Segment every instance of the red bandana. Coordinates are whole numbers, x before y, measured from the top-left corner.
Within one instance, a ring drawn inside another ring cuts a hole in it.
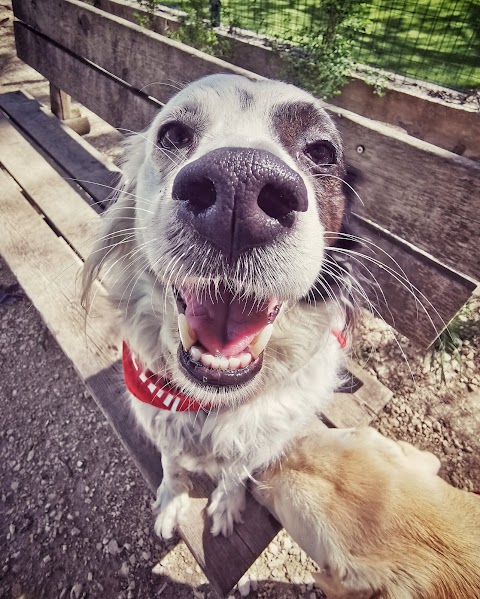
[[[144,369],[132,354],[126,342],[123,342],[122,363],[123,361],[124,378],[127,389],[138,399],[143,402],[161,409],[168,410],[172,412],[182,412],[187,411],[198,412],[202,410],[208,412],[212,407],[208,404],[201,404],[193,398],[188,397],[175,388],[171,383],[149,370]],[[344,349],[347,343],[346,339],[342,332],[335,330],[331,330],[332,334],[336,337],[341,348]]]
[[[132,354],[127,344],[123,341],[123,349],[122,358],[124,374],[124,379],[128,390],[138,399],[143,402],[161,409],[177,412],[191,411],[195,412],[204,411],[209,411],[212,406],[201,404],[193,399],[186,396],[179,391],[167,381],[151,371],[143,369],[142,367]]]
[[[332,328],[331,332],[336,338],[342,350],[343,348],[344,350],[347,344],[347,340],[345,336],[342,331],[334,330]]]

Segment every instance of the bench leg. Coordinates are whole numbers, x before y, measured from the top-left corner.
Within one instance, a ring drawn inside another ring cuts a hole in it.
[[[50,83],[50,100],[51,110],[54,115],[61,120],[68,126],[79,134],[84,135],[90,132],[90,124],[87,117],[82,117],[78,108],[73,108],[71,104],[71,96],[55,86],[54,84]]]

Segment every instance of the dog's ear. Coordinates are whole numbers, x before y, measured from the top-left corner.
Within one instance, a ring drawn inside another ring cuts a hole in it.
[[[82,274],[82,305],[88,309],[90,302],[91,291],[93,283],[103,267],[110,265],[115,261],[120,261],[132,249],[135,208],[134,197],[127,192],[120,191],[117,198],[104,214],[101,219],[102,223],[97,241],[93,244],[93,248],[85,263]]]
[[[90,301],[92,286],[95,279],[106,265],[111,265],[116,261],[122,263],[122,258],[128,255],[134,243],[135,223],[135,192],[138,172],[144,159],[145,134],[141,133],[130,136],[124,144],[124,154],[125,158],[122,164],[123,174],[117,191],[111,204],[101,218],[102,224],[97,240],[94,244],[91,252],[85,263],[82,274],[82,305],[88,309]]]

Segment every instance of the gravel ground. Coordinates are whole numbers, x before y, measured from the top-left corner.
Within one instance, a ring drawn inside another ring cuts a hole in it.
[[[88,393],[27,298],[21,296],[10,304],[0,304],[0,398],[3,420],[0,432],[1,501],[0,506],[1,564],[0,597],[31,599],[97,597],[102,599],[152,597],[208,599],[215,596],[183,542],[176,539],[168,543],[155,538],[150,506],[152,499],[141,478]],[[389,327],[365,314],[354,349],[359,362],[394,391],[394,398],[372,424],[385,434],[412,442],[437,454],[442,460],[442,475],[454,485],[470,490],[480,487],[480,299],[477,294],[463,313],[462,345],[457,357],[447,354],[421,355],[404,339],[399,338],[400,350]],[[310,574],[314,565],[283,531],[247,573],[234,595],[254,598],[321,597]],[[23,88],[46,104],[49,89],[43,78],[15,58],[11,26],[12,18],[7,0],[0,0],[0,80],[3,92]],[[92,116],[92,132],[86,139],[113,158],[118,158],[120,135]],[[0,260],[0,286],[12,285],[16,279]]]

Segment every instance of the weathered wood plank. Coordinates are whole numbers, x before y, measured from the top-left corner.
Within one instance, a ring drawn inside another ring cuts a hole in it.
[[[78,185],[88,193],[99,206],[106,205],[108,199],[119,178],[120,170],[111,162],[106,159],[86,141],[47,112],[40,104],[22,91],[0,94],[0,107],[22,131],[27,132],[30,137],[73,178],[77,180]]]
[[[477,233],[480,198],[477,185],[480,173],[480,165],[398,131],[392,127],[378,123],[333,106],[327,106],[338,118],[339,126],[344,135],[348,160],[365,174],[364,181],[357,186],[365,204],[361,213],[458,270],[472,277],[480,278],[480,264],[472,250],[472,242]],[[73,0],[43,0],[42,10],[37,10],[35,0],[14,0],[16,16],[81,56],[96,63],[139,89],[148,89],[148,93],[162,101],[167,100],[175,90],[175,84],[188,82],[206,74],[218,72],[242,73],[252,78],[260,77],[133,24]],[[365,149],[360,155],[356,150],[359,146]],[[86,89],[93,89],[86,81]],[[77,34],[80,25],[82,35]]]
[[[144,435],[139,432],[131,410],[126,397],[121,362],[117,361],[84,379],[85,384],[107,420],[117,434],[153,493],[155,493],[163,477],[160,454]]]
[[[243,30],[240,38],[236,32],[232,34],[224,29],[217,29],[216,34],[220,40],[226,42],[228,49],[228,55],[225,59],[228,63],[255,73],[264,77],[285,80],[285,56],[263,43],[264,40],[252,32],[248,33]],[[151,20],[150,29],[161,35],[178,30],[181,24],[179,18],[181,11],[162,6],[157,7],[153,15],[133,1],[115,0],[96,0],[95,7],[108,13],[137,24],[138,17]]]
[[[71,361],[152,489],[156,489],[161,479],[161,467],[159,454],[138,431],[132,421],[122,382],[121,367],[117,361],[119,344],[113,329],[106,320],[107,311],[102,311],[86,320],[77,298],[76,281],[80,260],[64,241],[56,235],[38,213],[19,192],[12,181],[0,171],[0,217],[2,224],[2,234],[0,238],[0,252],[39,312],[64,352]],[[209,531],[210,523],[204,519],[208,487],[201,485],[194,490],[194,496],[186,522],[179,530],[213,586],[221,596],[225,596],[273,538],[279,529],[278,524],[268,516],[264,510],[250,498],[244,524],[228,539],[212,536]],[[244,540],[251,537],[255,539],[254,552]],[[77,268],[67,268],[72,262]]]
[[[236,525],[234,532],[228,540],[220,537],[212,537],[209,531],[211,523],[206,517],[205,511],[206,503],[213,486],[206,481],[195,480],[195,487],[191,497],[189,509],[189,520],[180,527],[183,538],[209,579],[212,585],[220,596],[226,596],[244,573],[253,562],[252,556],[258,557],[275,536],[281,528],[280,524],[261,506],[247,493],[247,503],[242,524]],[[204,527],[198,526],[197,522],[202,522]],[[245,570],[240,574],[241,569]]]
[[[22,286],[44,318],[53,334],[67,355],[83,378],[88,378],[104,367],[108,367],[118,359],[118,344],[114,328],[104,318],[98,318],[98,314],[93,315],[92,321],[86,321],[84,312],[78,300],[78,290],[77,279],[82,262],[72,249],[52,231],[43,218],[18,190],[12,179],[0,171],[0,211],[2,226],[2,234],[0,238],[0,250]]]
[[[476,286],[475,282],[464,277],[441,264],[428,255],[363,218],[354,216],[352,220],[353,229],[359,238],[370,241],[357,250],[359,254],[353,254],[353,265],[359,281],[372,303],[375,315],[379,315],[400,332],[410,339],[421,348],[428,348],[471,295]],[[369,285],[361,282],[364,278]],[[382,265],[377,265],[374,261],[379,261]]]
[[[140,131],[148,125],[161,107],[158,102],[133,88],[126,83],[95,66],[75,56],[38,33],[15,20],[14,24],[17,52],[19,58],[44,75],[47,79],[63,89],[79,102],[86,106],[111,125],[123,131]]]
[[[74,118],[73,117],[71,101],[71,97],[53,84],[50,84],[50,104],[52,113],[58,118],[62,120]]]
[[[377,379],[354,362],[351,359],[348,363],[348,374],[353,378],[359,380],[362,384],[353,394],[342,392],[335,393],[334,399],[330,405],[322,412],[323,417],[332,425],[338,428],[344,428],[367,425],[374,419],[390,400],[393,394],[392,391],[380,383]]]
[[[14,12],[16,17],[76,54],[90,61],[123,80],[139,90],[144,90],[164,103],[184,84],[213,73],[232,73],[241,74],[256,79],[261,77],[251,72],[201,52],[191,47],[75,0],[42,0],[42,6],[40,11],[34,0],[13,0]]]
[[[473,278],[480,279],[480,263],[476,250],[476,240],[478,236],[480,205],[480,164],[452,153],[410,136],[388,125],[374,121],[339,108],[328,106],[328,110],[336,114],[336,122],[343,137],[348,163],[362,174],[355,188],[364,202],[355,209],[362,215],[432,255],[452,268]]]
[[[28,196],[32,199],[42,212],[83,260],[87,258],[99,233],[100,217],[57,172],[14,127],[0,112],[0,161]],[[25,163],[30,166],[25,169]]]
[[[63,123],[76,132],[81,135],[87,135],[90,131],[90,124],[88,118],[81,116],[80,111],[77,107],[72,107],[71,96],[67,94],[50,82],[50,102],[51,112],[58,118],[63,121]]]

